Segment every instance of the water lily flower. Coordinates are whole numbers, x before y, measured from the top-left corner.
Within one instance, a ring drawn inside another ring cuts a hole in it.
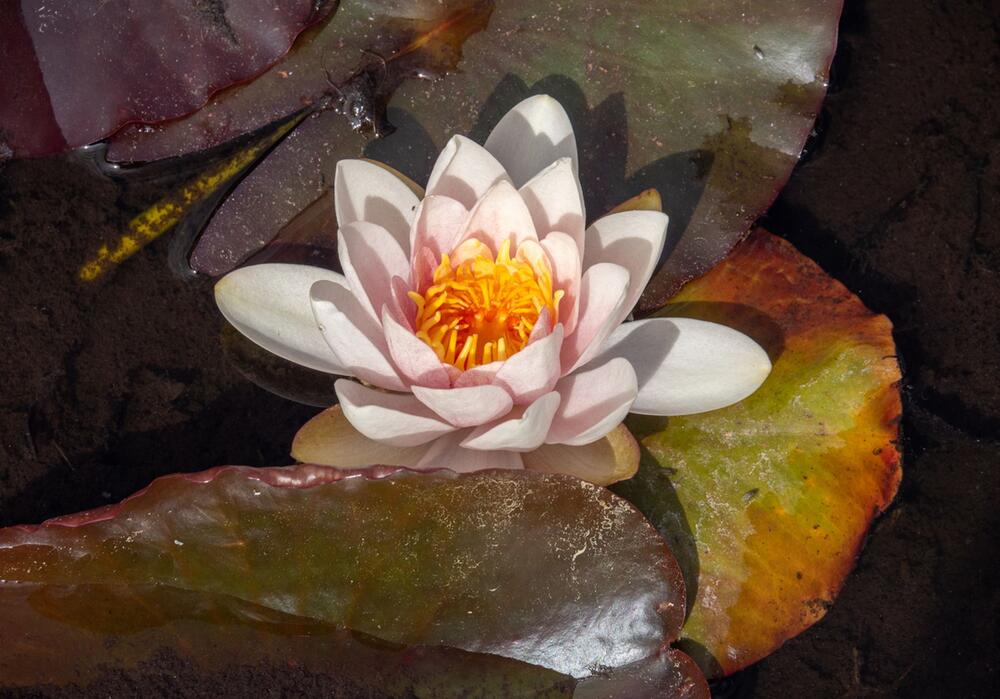
[[[655,318],[626,322],[661,256],[667,233],[668,216],[656,211],[628,211],[607,215],[586,227],[574,132],[567,114],[555,99],[542,95],[525,99],[502,118],[482,146],[460,135],[450,139],[434,165],[424,192],[390,168],[364,159],[339,162],[333,192],[339,229],[338,252],[343,274],[311,266],[273,263],[245,267],[228,274],[216,285],[217,306],[235,327],[263,348],[301,365],[343,376],[335,385],[340,403],[314,418],[296,437],[292,455],[301,460],[350,468],[373,463],[466,471],[488,468],[524,468],[569,473],[602,485],[632,476],[638,466],[638,446],[621,422],[629,412],[668,416],[708,411],[735,403],[756,391],[771,370],[767,354],[752,339],[728,327],[691,318]]]

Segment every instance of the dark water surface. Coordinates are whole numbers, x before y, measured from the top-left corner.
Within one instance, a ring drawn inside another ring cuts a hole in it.
[[[786,237],[893,322],[905,375],[904,480],[896,504],[878,521],[856,569],[827,618],[742,676],[728,695],[765,697],[914,696],[986,697],[1000,694],[996,671],[1000,656],[1000,575],[993,561],[1000,550],[1000,133],[1000,10],[991,2],[916,0],[898,3],[849,1],[820,135],[763,224]],[[220,321],[207,282],[179,280],[168,269],[168,235],[96,283],[67,284],[100,241],[111,243],[130,217],[157,196],[157,182],[120,187],[94,176],[88,165],[63,158],[11,163],[0,171],[0,505],[0,525],[34,521],[119,500],[159,475],[229,463],[286,463],[291,436],[316,410],[290,403],[253,386],[229,365],[219,350]]]

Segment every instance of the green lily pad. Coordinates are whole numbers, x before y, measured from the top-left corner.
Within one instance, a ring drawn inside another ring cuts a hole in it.
[[[774,366],[771,375],[755,394],[737,405],[705,414],[665,419],[631,417],[629,423],[644,449],[638,476],[613,488],[642,510],[670,542],[688,582],[689,612],[679,645],[694,657],[709,676],[729,674],[756,661],[821,618],[836,597],[859,552],[872,519],[890,504],[902,475],[897,444],[900,410],[899,373],[889,319],[869,312],[858,298],[783,240],[758,229],[711,272],[686,286],[660,314],[693,317],[728,324],[754,337],[770,352]]]
[[[384,56],[391,68],[406,39],[449,16],[491,3],[455,0],[446,4],[415,3],[416,19],[402,14],[398,4],[373,1],[345,4],[321,30],[309,35],[279,64],[252,84],[221,94],[200,114],[142,131],[127,129],[110,144],[112,158],[147,159],[209,147],[332,94],[326,71],[341,82],[366,66],[375,87],[351,100],[365,109],[389,97],[389,118],[398,132],[366,145],[348,132],[347,120],[332,112],[307,121],[269,156],[281,163],[249,174],[208,226],[197,269],[218,275],[250,255],[330,186],[336,160],[364,155],[384,161],[419,182],[425,181],[433,159],[448,137],[458,132],[482,141],[502,114],[530,93],[548,92],[563,102],[577,130],[585,201],[592,217],[644,188],[656,187],[663,194],[671,225],[667,256],[641,302],[646,309],[658,307],[686,281],[702,273],[723,257],[774,199],[793,169],[824,96],[841,7],[841,0],[762,0],[752,3],[670,1],[587,2],[573,0],[551,5],[517,0],[495,4],[485,26],[464,35],[456,68],[435,81],[410,79],[385,87],[377,82],[383,71],[365,48]],[[407,65],[412,74],[428,66],[416,60]]]
[[[0,529],[0,579],[7,585],[35,585],[41,592],[75,586],[167,587],[200,594],[220,595],[355,632],[400,646],[442,646],[514,659],[576,677],[598,675],[647,660],[677,637],[683,617],[683,578],[663,539],[632,506],[606,490],[572,478],[527,472],[417,473],[385,468],[356,472],[306,465],[271,469],[227,467],[202,473],[164,477],[119,505],[48,522],[42,526]],[[682,673],[693,688],[704,682],[673,661],[663,668]]]

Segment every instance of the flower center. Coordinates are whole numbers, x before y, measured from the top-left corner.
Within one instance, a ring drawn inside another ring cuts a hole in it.
[[[499,360],[505,360],[525,346],[543,308],[548,308],[554,325],[557,321],[557,306],[564,292],[553,291],[551,271],[543,253],[529,260],[510,258],[510,242],[505,240],[494,260],[485,246],[476,241],[481,253],[462,261],[461,248],[455,251],[455,264],[448,254],[443,254],[439,265],[434,272],[432,283],[423,294],[412,291],[408,294],[417,306],[415,322],[416,335],[431,347],[442,361],[464,370]]]

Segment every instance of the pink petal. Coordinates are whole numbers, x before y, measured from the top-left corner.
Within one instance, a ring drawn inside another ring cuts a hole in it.
[[[516,408],[511,412],[509,417],[502,421],[477,428],[461,443],[464,448],[481,450],[529,451],[543,445],[560,402],[560,395],[554,391],[542,396],[529,406]]]
[[[563,345],[562,356],[563,373],[567,374],[585,363],[600,350],[602,343],[621,322],[623,308],[629,288],[629,273],[621,266],[610,263],[599,263],[587,269],[582,278],[580,288],[578,324],[573,334],[567,337]]]
[[[535,95],[524,100],[509,111],[498,123],[486,141],[485,146],[504,166],[517,186],[524,184],[545,167],[562,157],[568,157],[573,164],[574,174],[577,170],[577,148],[572,126],[568,116],[560,103],[548,95]]]
[[[382,324],[389,352],[395,365],[405,381],[412,386],[416,385],[434,388],[450,388],[450,376],[432,348],[415,336],[413,332],[395,319],[386,306],[382,313]]]
[[[543,338],[529,344],[506,360],[495,376],[493,382],[508,391],[518,405],[530,403],[552,390],[561,375],[560,351],[563,344],[563,327],[557,324],[550,334]]]
[[[433,252],[428,248],[425,247],[415,251],[411,276],[412,289],[423,294],[432,283],[434,271],[439,264],[439,260],[435,258]]]
[[[453,382],[453,386],[457,388],[462,387],[477,386],[491,384],[494,382],[496,375],[506,362],[506,360],[501,361],[496,361],[467,370],[461,373]]]
[[[338,254],[340,262],[351,288],[374,318],[378,318],[383,306],[392,303],[392,277],[409,277],[409,262],[399,243],[390,233],[380,226],[365,222],[354,222],[339,229]]]
[[[545,236],[554,231],[560,231],[568,235],[576,244],[579,256],[583,255],[585,240],[585,218],[583,194],[572,163],[568,158],[561,158],[535,176],[519,190],[532,216],[538,236],[544,241]]]
[[[530,240],[538,242],[531,216],[522,198],[510,183],[505,180],[497,183],[478,201],[472,209],[459,240],[463,241],[470,238],[475,238],[485,243],[495,251],[499,251],[501,244],[506,240],[511,240],[511,255],[515,253],[517,246],[521,241]]]
[[[397,447],[414,447],[431,441],[457,429],[439,418],[411,394],[385,392],[370,388],[351,380],[341,379],[335,385],[341,408],[345,416],[355,428],[366,437]]]
[[[385,167],[368,161],[347,159],[338,162],[334,182],[334,197],[338,227],[358,221],[365,221],[381,226],[392,235],[403,250],[409,251],[409,233],[419,199],[409,186]]]
[[[335,282],[323,280],[314,283],[310,290],[310,299],[315,320],[324,338],[341,364],[354,376],[373,385],[392,390],[406,390],[406,386],[389,359],[388,350],[380,324],[361,305],[354,294],[344,286]]]
[[[562,379],[556,387],[562,398],[559,408],[553,420],[546,442],[574,445],[584,445],[598,440],[622,422],[636,397],[638,389],[636,375],[631,364],[625,359],[618,358],[586,371],[580,371]]]
[[[457,427],[475,427],[492,421],[502,417],[510,411],[513,405],[511,397],[504,389],[497,386],[485,385],[460,388],[429,388],[415,385],[412,389],[414,394],[418,399],[442,418]]]
[[[451,251],[468,217],[468,209],[455,199],[439,195],[432,195],[427,197],[420,203],[410,232],[411,250],[411,260],[415,257],[416,251],[428,248],[436,260],[440,260],[442,254]]]
[[[452,138],[441,152],[433,168],[427,184],[426,194],[447,196],[470,208],[494,185],[500,181],[509,181],[508,175],[497,159],[480,145],[463,136],[457,135]]]
[[[630,280],[629,292],[624,302],[618,323],[622,322],[633,309],[660,260],[667,234],[668,217],[661,212],[636,210],[607,215],[593,223],[586,232],[586,245],[584,257],[584,268],[604,261],[622,266],[628,271]]]
[[[560,289],[565,293],[558,306],[558,320],[564,325],[567,337],[575,331],[578,318],[578,301],[582,273],[581,264],[581,252],[572,238],[567,234],[560,232],[550,232],[540,243],[548,256],[553,276],[554,289]]]
[[[410,285],[402,278],[397,276],[392,278],[392,302],[391,309],[395,317],[408,329],[413,330],[413,321],[416,315],[416,305],[409,297]]]
[[[488,451],[465,449],[459,445],[469,430],[464,430],[441,438],[432,443],[429,449],[414,468],[421,470],[444,468],[461,473],[492,469],[522,469],[523,465],[520,453],[509,451]]]

